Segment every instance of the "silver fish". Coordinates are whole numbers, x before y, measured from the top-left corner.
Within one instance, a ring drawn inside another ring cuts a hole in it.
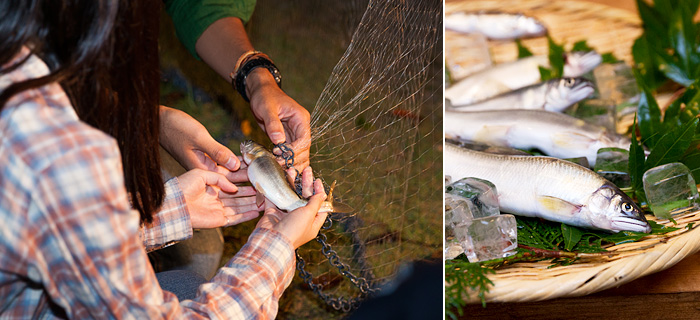
[[[573,104],[590,96],[595,90],[592,82],[583,78],[562,78],[560,79],[553,79],[546,82],[529,86],[495,96],[486,100],[467,105],[451,106],[446,106],[447,110],[456,111],[475,111],[494,110],[517,109],[534,109],[545,110],[555,112],[562,112]]]
[[[300,197],[293,191],[287,180],[285,173],[272,153],[262,146],[252,141],[248,140],[241,143],[241,151],[244,160],[248,166],[247,172],[249,180],[258,193],[258,204],[261,204],[261,200],[268,199],[280,209],[290,211],[305,206],[309,201]],[[347,205],[333,201],[332,193],[335,182],[328,194],[327,201],[324,201],[319,212],[333,212],[348,213],[354,210]]]
[[[547,30],[544,25],[535,18],[526,16],[521,14],[501,13],[492,13],[486,12],[482,13],[456,12],[445,16],[444,23],[446,29],[466,33],[480,33],[490,39],[499,40],[504,40],[542,36],[546,34]]]
[[[569,158],[586,157],[591,166],[595,165],[598,149],[610,147],[629,149],[631,141],[626,137],[613,132],[609,132],[606,128],[587,123],[582,120],[563,114],[539,110],[498,110],[496,111],[462,112],[454,112],[446,111],[444,119],[444,129],[446,137],[467,140],[520,149],[537,149],[550,156],[564,159]]]
[[[457,82],[445,90],[445,98],[449,100],[452,105],[467,105],[493,97],[500,94],[538,83],[540,79],[539,66],[549,67],[549,60],[546,55],[532,56],[507,63],[500,64],[473,74]],[[566,54],[563,77],[578,77],[590,71],[602,62],[602,57],[594,51],[587,52],[571,52]]]
[[[465,149],[446,143],[444,157],[444,173],[457,180],[467,177],[474,177],[490,181],[496,186],[500,208],[503,212],[561,222],[575,226],[619,232],[624,230],[649,233],[651,228],[638,206],[624,193],[611,183],[590,170],[570,162],[550,157],[495,155]]]

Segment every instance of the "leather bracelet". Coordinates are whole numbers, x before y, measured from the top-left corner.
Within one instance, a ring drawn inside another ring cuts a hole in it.
[[[230,74],[229,77],[230,75],[231,80],[233,80],[237,72],[240,68],[243,63],[248,59],[256,55],[265,55],[261,51],[251,50],[242,54],[237,60],[233,70]]]
[[[232,86],[239,92],[246,102],[251,102],[246,92],[246,78],[253,70],[260,67],[264,67],[271,73],[277,84],[281,89],[281,75],[279,71],[272,61],[264,57],[261,56],[252,58],[244,62],[242,66],[237,71],[232,80]]]

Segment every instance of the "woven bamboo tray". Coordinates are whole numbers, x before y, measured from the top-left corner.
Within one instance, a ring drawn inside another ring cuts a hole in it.
[[[606,255],[593,255],[579,260],[572,265],[549,268],[552,262],[522,262],[500,268],[488,278],[494,283],[486,295],[486,300],[492,302],[521,302],[587,295],[624,284],[638,278],[669,268],[687,256],[700,250],[700,228],[685,228],[690,222],[700,226],[700,212],[692,212],[677,220],[677,226],[668,221],[659,221],[649,214],[646,218],[665,225],[681,228],[663,236],[649,236],[637,242],[623,244],[608,248]],[[556,42],[568,44],[567,49],[576,41],[585,39],[590,46],[601,52],[613,52],[616,57],[630,63],[632,59],[630,51],[634,40],[641,34],[640,21],[634,13],[594,3],[578,1],[502,1],[451,1],[446,3],[445,14],[457,11],[495,11],[518,12],[537,17],[549,28],[549,33]],[[494,64],[517,59],[517,49],[514,43],[489,41],[488,45]],[[525,39],[524,44],[535,54],[547,54],[547,38]],[[447,32],[446,37],[446,58],[450,57],[450,45],[459,44],[458,34]],[[474,295],[465,298],[471,303],[476,303],[480,300]]]

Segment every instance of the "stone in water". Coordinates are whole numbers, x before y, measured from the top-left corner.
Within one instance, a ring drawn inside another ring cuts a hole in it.
[[[595,168],[594,171],[620,188],[626,188],[631,186],[631,179],[628,172],[629,152],[628,150],[617,148],[602,148],[598,150]]]
[[[468,228],[468,234],[469,242],[473,248],[471,252],[465,252],[470,262],[474,262],[483,261],[506,257],[515,254],[517,246],[517,224],[514,216],[510,214],[503,214],[503,215],[474,219]]]
[[[467,216],[471,219],[480,218],[500,214],[496,188],[491,182],[481,179],[468,177],[455,182],[446,187],[446,194],[452,195],[454,199],[460,198],[465,200],[468,210]]]
[[[696,185],[694,180],[688,168],[681,163],[671,163],[649,169],[643,176],[643,184],[649,206],[654,213],[656,217],[664,219],[673,218],[678,218],[687,213],[700,209],[700,202]]]

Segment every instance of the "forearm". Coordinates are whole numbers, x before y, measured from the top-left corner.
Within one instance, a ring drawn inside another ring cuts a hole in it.
[[[237,18],[227,17],[218,20],[208,27],[196,42],[196,49],[199,56],[215,71],[228,82],[231,82],[230,73],[234,70],[237,60],[245,53],[254,49],[248,38],[241,20]],[[276,88],[277,85],[272,75],[269,71],[264,68],[259,68],[252,71],[246,79],[246,86],[248,97],[252,97],[263,87],[269,85]]]

